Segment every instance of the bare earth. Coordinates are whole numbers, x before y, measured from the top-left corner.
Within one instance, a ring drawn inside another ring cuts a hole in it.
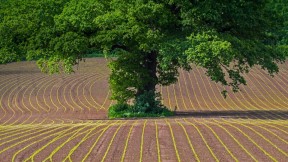
[[[176,107],[176,116],[169,118],[151,118],[123,120],[107,120],[107,108],[114,102],[109,99],[110,93],[108,85],[109,70],[105,58],[93,58],[81,63],[76,72],[70,75],[64,74],[46,75],[40,72],[34,62],[22,62],[0,65],[0,162],[19,161],[113,161],[172,161],[246,161],[288,161],[288,62],[280,66],[280,72],[272,78],[259,68],[254,68],[246,77],[248,86],[242,87],[240,93],[230,93],[225,100],[220,92],[226,88],[211,81],[205,75],[205,69],[194,67],[191,72],[180,71],[179,82],[168,87],[157,87],[163,98],[163,103],[174,111]]]

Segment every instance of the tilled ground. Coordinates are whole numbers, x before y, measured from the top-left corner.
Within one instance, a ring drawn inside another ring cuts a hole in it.
[[[230,93],[225,100],[221,94],[223,87],[212,82],[205,75],[204,69],[194,67],[191,72],[180,71],[179,83],[168,87],[157,87],[163,96],[163,103],[172,109],[176,109],[176,116],[172,118],[123,120],[107,120],[107,108],[113,103],[109,98],[110,94],[108,84],[109,71],[106,60],[101,58],[87,59],[85,63],[81,63],[75,73],[69,75],[65,74],[45,75],[38,70],[34,62],[21,62],[4,65],[0,65],[0,161],[110,161],[288,161],[288,79],[288,63],[281,65],[279,74],[272,78],[258,68],[254,68],[246,77],[248,86],[241,87],[241,92],[236,94]]]

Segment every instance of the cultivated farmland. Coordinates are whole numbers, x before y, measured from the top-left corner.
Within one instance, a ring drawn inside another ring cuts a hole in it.
[[[241,93],[229,93],[225,100],[221,94],[223,87],[211,81],[205,75],[205,69],[194,67],[191,72],[180,71],[179,82],[169,87],[157,87],[163,98],[163,103],[167,106],[176,111],[176,116],[171,118],[115,120],[107,120],[107,108],[113,103],[109,98],[110,94],[108,84],[109,71],[106,60],[101,58],[86,59],[86,63],[81,63],[75,73],[69,74],[46,75],[40,72],[34,62],[23,62],[0,65],[0,161],[150,161],[283,161],[288,161],[288,62],[280,66],[280,73],[272,78],[256,67],[246,76],[248,86],[241,86]]]

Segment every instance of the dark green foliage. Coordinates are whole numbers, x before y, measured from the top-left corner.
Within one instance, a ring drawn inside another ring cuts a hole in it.
[[[174,113],[167,108],[163,105],[161,103],[159,94],[155,94],[155,92],[149,91],[150,92],[145,92],[141,95],[136,98],[133,105],[129,105],[126,103],[118,103],[114,105],[113,105],[109,108],[109,112],[108,114],[109,118],[116,118],[137,117],[157,117],[172,116]]]

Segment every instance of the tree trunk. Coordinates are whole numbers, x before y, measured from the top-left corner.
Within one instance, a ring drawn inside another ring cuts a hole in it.
[[[141,79],[145,79],[145,81],[147,81],[143,87],[138,89],[136,96],[136,97],[141,95],[145,92],[151,91],[154,92],[156,91],[157,79],[158,81],[157,74],[157,53],[154,51],[153,51],[148,54],[147,55],[143,61],[143,68],[147,69],[148,71],[148,78],[144,76],[143,75]]]

